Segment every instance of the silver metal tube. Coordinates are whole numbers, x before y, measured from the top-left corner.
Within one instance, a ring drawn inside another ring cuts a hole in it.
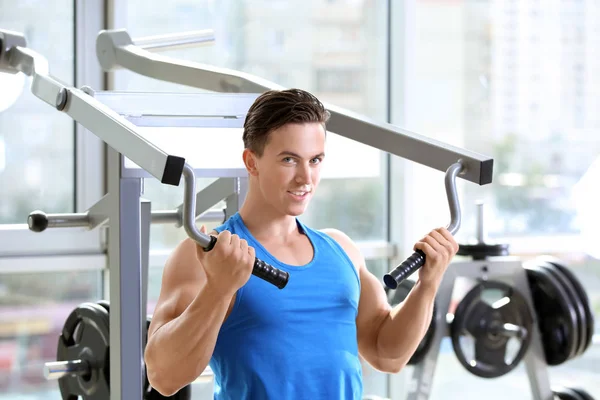
[[[514,324],[508,323],[504,323],[497,332],[505,336],[511,337],[522,338],[527,334],[527,330],[523,327]]]
[[[89,224],[89,218],[87,213],[78,213],[74,214],[52,214],[48,222],[48,227],[87,227]]]
[[[183,213],[182,217],[183,221],[183,226],[188,236],[191,238],[203,247],[208,247],[211,242],[211,238],[207,235],[199,231],[195,224],[196,196],[196,177],[193,168],[186,162],[183,167],[183,171],[182,175],[184,178],[184,192]]]
[[[98,60],[103,69],[108,72],[121,68],[125,68],[144,76],[210,91],[225,93],[260,93],[272,89],[285,89],[280,85],[243,72],[202,64],[179,60],[161,55],[153,54],[136,47],[127,32],[123,30],[106,30],[99,33],[96,44]],[[398,127],[391,124],[379,122],[353,112],[328,104],[324,104],[331,115],[326,129],[337,134],[378,149],[441,171],[446,171],[448,167],[460,158],[464,166],[460,177],[479,185],[492,183],[493,167],[493,158],[454,146]]]
[[[177,210],[159,210],[151,212],[152,220],[152,224],[182,224],[182,218]],[[196,221],[224,221],[225,211],[222,209],[213,209],[205,212],[197,217]]]
[[[486,236],[484,222],[485,208],[483,202],[479,202],[478,204],[477,202],[477,242],[480,243],[485,243],[486,241]]]
[[[69,87],[49,74],[49,68],[47,59],[30,49],[21,47],[12,47],[2,51],[8,53],[0,58],[0,71],[19,71],[32,77],[31,90],[34,95],[58,110],[66,113],[74,120],[103,140],[109,146],[125,156],[163,183],[178,186],[181,174],[180,168],[184,161],[182,158],[167,154],[146,140],[139,132],[137,127],[126,119],[80,89]],[[1,37],[5,36],[4,32],[0,30]]]
[[[201,30],[178,33],[161,35],[156,35],[134,39],[133,40],[135,45],[145,50],[154,52],[167,50],[171,50],[213,44],[215,41],[214,31],[210,29]]]
[[[90,372],[90,367],[87,361],[79,360],[71,360],[69,361],[46,362],[44,366],[44,375],[47,380],[56,380],[68,375],[81,375],[86,374]]]
[[[48,228],[62,228],[83,227],[90,228],[90,219],[88,213],[69,213],[47,214],[42,211],[36,210],[29,215],[27,220],[29,229],[35,232],[41,232]]]
[[[159,210],[151,212],[151,224],[175,224],[179,222],[180,218],[179,213],[175,210]]]
[[[445,176],[445,184],[450,211],[451,221],[447,228],[449,232],[453,235],[457,232],[461,224],[461,211],[456,186],[456,178],[463,168],[462,162],[460,161],[451,165],[448,169]]]

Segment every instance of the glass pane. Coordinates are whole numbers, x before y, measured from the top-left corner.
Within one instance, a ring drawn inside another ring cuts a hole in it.
[[[14,274],[2,275],[0,282],[0,387],[1,399],[20,399],[43,400],[54,398],[61,398],[57,381],[47,381],[43,374],[44,362],[56,361],[57,341],[65,321],[72,310],[83,302],[101,299],[101,279],[102,275],[100,271],[64,271],[32,274]]]
[[[167,56],[229,68],[253,74],[287,87],[299,87],[310,91],[322,100],[384,121],[386,116],[386,59],[385,2],[371,2],[350,0],[333,2],[311,1],[268,2],[239,0],[222,2],[202,1],[192,3],[180,0],[167,4],[156,1],[149,3],[138,0],[127,2],[126,28],[134,40],[139,37],[210,28],[215,30],[216,42],[210,46],[166,52]],[[325,169],[351,170],[363,164],[375,172],[367,177],[337,178],[323,179],[310,207],[303,217],[304,222],[315,228],[334,227],[344,231],[356,240],[386,239],[384,154],[367,146],[352,143],[344,160],[331,160],[335,165],[324,165]],[[198,90],[147,78],[126,71],[117,71],[115,78],[115,89],[134,91],[164,91],[192,92]],[[146,183],[148,191],[152,186],[160,186],[155,180]],[[167,189],[158,187],[154,193]]]
[[[494,157],[494,183],[483,187],[460,181],[463,223],[457,237],[463,243],[474,239],[476,228],[476,201],[484,201],[486,208],[486,230],[490,241],[511,243],[512,254],[527,259],[546,253],[559,257],[574,271],[586,288],[597,319],[600,315],[600,256],[597,252],[598,200],[597,182],[600,147],[600,118],[597,112],[600,99],[599,67],[600,63],[600,9],[590,2],[570,1],[553,2],[549,9],[544,2],[524,2],[492,0],[459,2],[417,1],[411,74],[410,109],[406,121],[406,128]],[[419,206],[409,211],[421,234],[446,222],[448,215],[441,174],[416,165],[411,167],[411,178],[418,182],[440,182],[439,188],[424,186],[413,200]],[[597,359],[598,348],[593,347],[582,357],[550,370],[553,385],[571,380],[592,393],[600,389],[592,368]],[[507,387],[512,386],[514,395],[521,394],[527,380],[522,369],[484,390],[493,398],[510,396]],[[466,372],[458,378],[447,371],[460,371],[455,362],[448,366],[444,362],[443,373],[436,375],[440,399],[454,388],[469,384]],[[476,399],[478,390],[469,391]]]
[[[0,74],[0,178],[2,201],[0,205],[0,223],[26,223],[28,214],[35,209],[42,209],[47,212],[72,212],[74,208],[74,124],[71,118],[59,112],[32,94],[30,90],[31,81],[22,74],[14,75]],[[7,0],[0,0],[0,24],[1,28],[24,33],[28,46],[48,59],[51,74],[68,84],[73,84],[74,68],[73,0],[63,0],[19,2]]]

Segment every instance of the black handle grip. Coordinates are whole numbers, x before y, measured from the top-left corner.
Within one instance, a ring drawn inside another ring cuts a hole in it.
[[[49,220],[47,214],[42,211],[37,210],[28,215],[28,226],[31,231],[36,232],[42,232],[47,228],[49,224]]]
[[[397,267],[393,270],[386,274],[383,279],[386,286],[391,289],[396,289],[400,283],[425,264],[425,254],[421,250],[417,250],[409,257]]]
[[[280,289],[283,289],[287,284],[290,275],[286,272],[276,268],[265,262],[255,257],[255,261],[252,274],[274,285]]]
[[[257,258],[255,258],[252,274],[274,285],[280,289],[283,289],[287,284],[289,277],[289,273],[276,268],[265,262]],[[210,236],[211,240],[209,244],[203,249],[206,251],[212,250],[218,239],[214,236]]]

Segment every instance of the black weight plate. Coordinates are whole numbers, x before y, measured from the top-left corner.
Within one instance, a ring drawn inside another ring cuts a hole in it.
[[[84,400],[104,400],[110,398],[109,378],[107,374],[108,368],[107,364],[109,351],[109,325],[108,314],[105,309],[93,303],[83,303],[73,310],[66,320],[61,334],[58,341],[57,354],[57,361],[64,361],[81,359],[89,363],[92,367],[89,374],[81,376],[68,375],[59,379],[59,388],[63,399],[74,400],[80,398]]]
[[[476,244],[459,244],[459,249],[457,255],[465,256],[469,256],[476,260],[480,260],[488,258],[486,257],[505,256],[509,255],[509,248],[508,244],[498,244],[478,243]]]
[[[436,322],[437,308],[435,302],[431,322],[422,340],[408,362],[409,365],[416,365],[422,361],[431,347],[436,327]],[[403,280],[398,286],[395,291],[391,301],[391,305],[395,306],[401,303],[408,295],[414,286],[414,281],[410,280]]]
[[[594,332],[595,321],[595,317],[590,305],[590,301],[587,292],[575,274],[560,260],[554,257],[547,256],[543,256],[539,258],[550,263],[560,270],[566,276],[570,279],[576,290],[585,312],[586,316],[586,338],[585,345],[580,355],[588,349],[591,344]]]
[[[576,351],[573,358],[578,356],[583,349],[587,338],[586,329],[585,331],[586,319],[585,312],[577,294],[576,290],[569,279],[558,269],[554,265],[541,260],[537,260],[539,266],[554,275],[554,276],[563,286],[565,292],[568,297],[568,302],[575,312],[577,324],[576,325],[576,334],[573,335],[577,338]]]
[[[110,356],[110,350],[107,354],[106,363],[104,369],[105,367],[105,375],[107,379],[107,381],[110,387],[110,360],[109,362]],[[110,304],[108,300],[102,299],[95,303],[102,307],[107,311],[109,320],[110,321]],[[110,327],[110,322],[109,324]]]
[[[109,313],[110,313],[110,304],[108,300],[106,300],[102,299],[104,300],[99,300],[95,303],[101,306]]]
[[[521,293],[511,286],[505,283],[497,281],[481,281],[468,292],[459,303],[455,311],[454,318],[450,326],[450,334],[454,351],[459,361],[470,373],[483,378],[494,378],[507,374],[517,366],[526,354],[532,339],[533,316],[527,302]],[[474,340],[474,357],[468,357],[463,350],[461,338],[471,336]],[[518,350],[511,360],[507,360],[507,353],[510,338],[520,341]],[[490,298],[495,292],[501,295],[492,302]]]
[[[568,389],[570,389],[578,394],[582,400],[594,400],[594,399],[588,392],[581,388],[577,387],[572,387]]]
[[[564,387],[560,386],[562,387],[557,387],[552,389],[554,395],[558,397],[561,400],[584,400],[584,398],[580,396],[577,392],[567,387]]]
[[[537,261],[523,263],[526,272],[534,306],[538,321],[538,327],[541,334],[544,351],[547,364],[553,366],[559,365],[567,361],[576,353],[577,339],[575,330],[576,318],[573,311],[565,301],[566,295],[562,286],[553,275],[536,265]]]

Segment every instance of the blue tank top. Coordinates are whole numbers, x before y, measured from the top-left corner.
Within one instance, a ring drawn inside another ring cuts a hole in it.
[[[358,400],[363,397],[362,370],[358,355],[356,321],[360,291],[360,281],[353,263],[338,243],[328,235],[308,228],[297,220],[298,227],[311,241],[314,251],[313,260],[304,266],[293,266],[278,261],[248,231],[240,215],[236,213],[215,231],[227,230],[245,239],[255,249],[257,257],[290,274],[287,287],[280,289],[253,275],[237,293],[233,309],[221,328],[210,363],[214,376],[214,398],[220,400],[314,400],[318,399],[337,400]]]

